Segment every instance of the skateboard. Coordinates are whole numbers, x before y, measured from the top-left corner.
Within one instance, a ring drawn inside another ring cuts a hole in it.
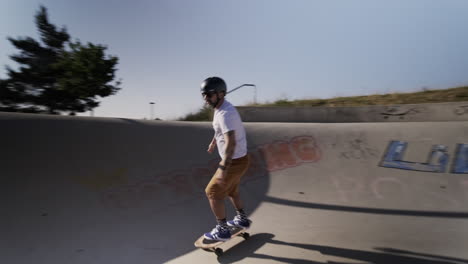
[[[221,256],[223,253],[223,249],[219,248],[218,246],[230,240],[225,241],[221,241],[211,240],[205,239],[203,235],[201,237],[194,242],[195,247],[200,248],[206,251],[210,252],[214,252],[217,256]],[[246,241],[250,236],[250,234],[246,232],[245,233],[246,229],[238,227],[229,227],[229,228],[231,232],[231,239],[236,236],[240,236],[244,238]]]

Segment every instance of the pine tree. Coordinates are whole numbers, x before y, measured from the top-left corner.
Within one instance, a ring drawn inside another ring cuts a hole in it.
[[[45,7],[41,6],[35,17],[36,25],[40,34],[40,42],[28,37],[15,39],[11,37],[7,39],[21,52],[9,57],[20,65],[17,71],[7,66],[7,74],[9,78],[0,81],[0,110],[7,111],[59,114],[64,113],[74,114],[91,110],[99,105],[97,97],[104,97],[115,94],[119,89],[120,81],[111,83],[114,79],[118,58],[114,56],[106,56],[105,52],[107,48],[101,45],[95,45],[91,43],[84,45],[77,41],[72,42],[66,28],[57,29],[57,27],[49,22],[47,11]]]

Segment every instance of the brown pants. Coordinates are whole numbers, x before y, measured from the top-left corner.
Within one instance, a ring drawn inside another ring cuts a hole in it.
[[[249,166],[249,156],[247,155],[237,159],[233,159],[231,164],[227,170],[227,175],[224,182],[220,183],[217,179],[217,173],[214,174],[207,186],[205,190],[206,195],[210,199],[215,199],[220,200],[224,199],[229,196],[231,197],[239,194],[239,188],[240,180],[247,170]]]

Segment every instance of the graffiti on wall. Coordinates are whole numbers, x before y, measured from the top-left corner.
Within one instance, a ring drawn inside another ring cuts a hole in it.
[[[459,107],[455,108],[454,113],[457,115],[463,115],[468,114],[468,105],[463,105],[461,106],[457,106]]]
[[[383,167],[400,169],[417,171],[441,173],[446,172],[449,161],[449,155],[447,146],[443,145],[433,145],[431,149],[426,162],[422,163],[407,161],[403,159],[404,154],[408,146],[408,143],[403,141],[391,141],[388,146],[386,151],[380,164]],[[452,173],[468,173],[468,144],[457,144],[457,149],[453,160]]]
[[[149,201],[155,201],[162,200],[167,201],[167,205],[180,203],[191,200],[195,197],[203,197],[205,187],[218,167],[219,159],[214,159],[205,164],[184,169],[179,169],[156,175],[148,179],[133,183],[114,186],[101,192],[101,200],[106,206],[114,208],[133,208],[138,207]],[[250,161],[250,166],[243,179],[244,183],[250,181],[259,179],[268,176],[268,173],[298,166],[305,163],[311,163],[319,161],[322,155],[321,151],[314,137],[310,136],[299,136],[289,140],[277,141],[259,146],[249,151]]]
[[[375,157],[379,156],[378,150],[372,147],[367,140],[366,136],[362,133],[354,134],[350,133],[349,136],[350,139],[344,139],[336,137],[331,145],[333,149],[338,149],[340,158],[351,160],[364,160]]]
[[[457,147],[454,165],[452,171],[454,173],[468,173],[468,144],[458,144]]]
[[[321,158],[321,152],[314,138],[309,136],[298,136],[289,141],[276,141],[272,143],[261,146],[258,149],[265,160],[267,166],[267,170],[271,172],[288,168],[295,167],[303,163],[316,162]]]
[[[384,112],[380,113],[384,118],[385,119],[387,119],[391,117],[398,117],[399,119],[403,119],[407,116],[414,115],[426,112],[428,111],[423,107],[414,107],[408,108],[404,106],[391,106],[385,108]]]

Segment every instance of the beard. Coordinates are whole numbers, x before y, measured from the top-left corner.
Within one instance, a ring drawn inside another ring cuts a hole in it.
[[[212,102],[208,103],[209,106],[214,109],[215,108],[217,104],[215,103],[210,103]]]
[[[211,100],[207,102],[206,103],[211,107],[214,109],[218,104],[220,100],[221,99],[217,96],[219,95],[216,95],[216,100],[217,101],[213,102]]]

